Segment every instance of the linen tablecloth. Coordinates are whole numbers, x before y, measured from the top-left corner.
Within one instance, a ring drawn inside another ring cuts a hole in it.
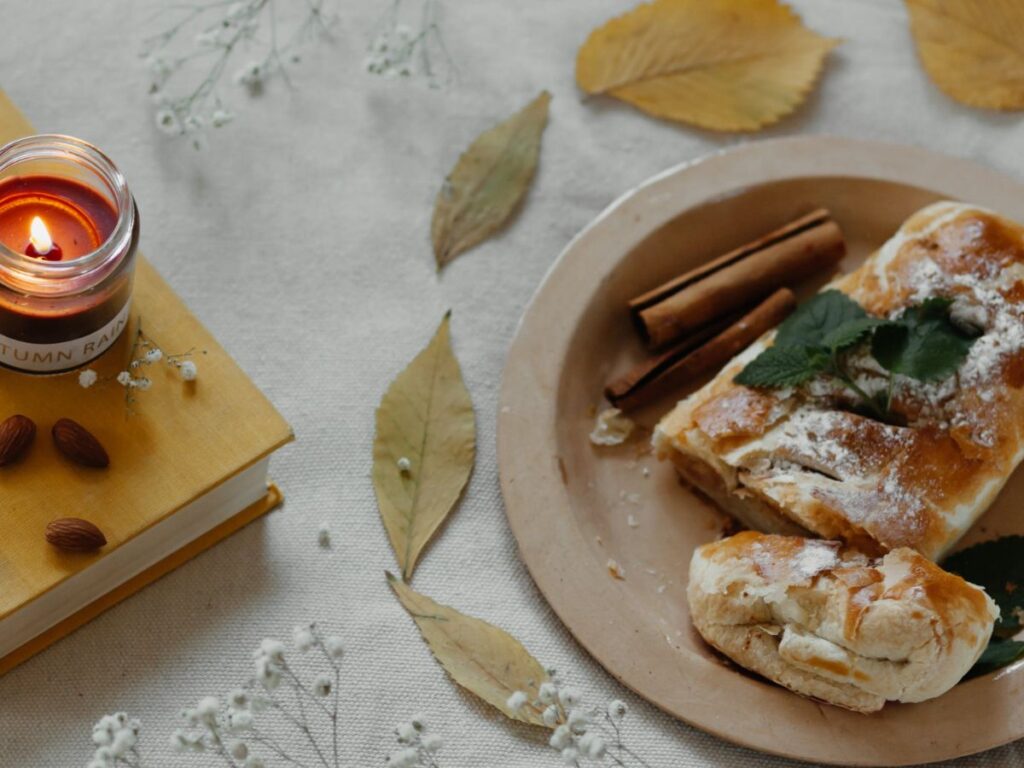
[[[629,6],[612,0],[441,0],[442,32],[457,70],[454,83],[437,90],[419,81],[374,77],[362,69],[366,46],[387,2],[343,0],[333,42],[308,49],[294,73],[294,91],[276,82],[252,99],[224,84],[238,115],[234,124],[211,133],[208,149],[199,152],[158,132],[147,96],[148,75],[138,55],[144,37],[170,24],[159,0],[4,0],[1,11],[0,83],[41,131],[78,135],[103,146],[128,176],[141,210],[144,252],[291,422],[299,439],[275,459],[272,474],[286,494],[287,504],[0,679],[0,764],[6,768],[72,768],[88,762],[91,724],[103,713],[124,709],[143,720],[142,749],[147,766],[216,765],[212,759],[173,755],[167,742],[181,708],[208,694],[221,695],[250,675],[252,649],[263,636],[289,636],[294,624],[314,619],[346,640],[342,745],[346,766],[380,765],[393,746],[393,726],[420,711],[446,739],[443,766],[532,768],[560,763],[539,731],[510,724],[448,681],[385,584],[384,569],[395,567],[369,482],[375,407],[387,383],[426,342],[446,308],[453,309],[452,336],[478,416],[478,460],[465,498],[418,568],[415,586],[434,598],[504,627],[598,703],[620,696],[632,706],[626,740],[654,766],[783,766],[791,763],[734,747],[665,716],[616,684],[569,636],[530,581],[505,520],[495,461],[496,402],[505,351],[533,290],[567,241],[619,194],[669,166],[754,137],[719,135],[660,122],[617,103],[582,99],[573,80],[574,54],[591,29]],[[829,59],[822,83],[796,114],[758,136],[826,133],[905,142],[973,159],[1024,179],[1024,132],[1019,115],[975,111],[951,101],[932,85],[916,61],[903,4],[894,0],[795,0],[793,4],[811,28],[846,40]],[[537,179],[513,225],[437,276],[427,240],[433,199],[445,174],[470,139],[547,88],[554,96]],[[1024,748],[1012,746],[956,763],[965,766],[1024,766]],[[316,545],[321,521],[333,529],[332,549]]]

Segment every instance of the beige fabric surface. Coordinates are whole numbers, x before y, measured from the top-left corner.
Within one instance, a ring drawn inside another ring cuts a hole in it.
[[[208,151],[197,152],[158,133],[145,92],[148,77],[137,55],[143,37],[164,27],[159,0],[5,0],[0,7],[0,83],[41,130],[75,134],[101,144],[126,172],[142,210],[143,250],[293,425],[299,439],[278,456],[272,472],[287,496],[287,504],[0,680],[0,765],[12,768],[75,768],[88,760],[90,726],[102,714],[123,708],[144,720],[143,748],[148,766],[218,765],[211,759],[175,757],[166,744],[180,708],[207,694],[222,694],[249,675],[251,649],[266,635],[288,635],[296,622],[315,618],[347,641],[342,747],[346,766],[383,765],[396,723],[422,710],[447,739],[443,766],[529,768],[560,764],[537,731],[508,724],[448,682],[385,585],[383,570],[395,565],[376,511],[369,475],[374,408],[386,383],[426,342],[445,310],[452,307],[454,343],[477,410],[479,457],[465,499],[418,567],[416,586],[436,599],[501,625],[576,684],[593,703],[621,696],[632,706],[627,741],[655,767],[792,765],[727,744],[662,715],[617,685],[577,646],[538,594],[516,552],[499,496],[494,434],[500,371],[518,319],[547,268],[570,238],[619,194],[671,165],[747,140],[658,122],[615,102],[582,99],[572,82],[575,51],[590,29],[629,6],[617,0],[441,0],[442,25],[459,77],[446,90],[366,75],[361,68],[366,44],[386,2],[341,0],[336,40],[305,55],[291,93],[276,82],[260,97],[237,104],[237,123],[212,135]],[[799,0],[793,3],[816,30],[846,39],[828,63],[822,85],[797,114],[759,136],[829,133],[910,143],[977,160],[1024,179],[1024,132],[1018,115],[976,111],[950,101],[929,82],[915,60],[903,5],[895,0]],[[545,88],[555,95],[536,182],[512,227],[436,276],[427,233],[433,196],[463,147],[479,132]],[[956,766],[1024,766],[1024,749],[1012,747],[957,762]],[[334,547],[324,552],[315,543],[321,520],[334,530]]]

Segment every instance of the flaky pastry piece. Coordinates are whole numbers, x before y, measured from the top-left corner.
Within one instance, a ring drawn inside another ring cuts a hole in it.
[[[981,332],[954,377],[924,383],[898,374],[891,380],[864,348],[852,354],[846,366],[859,387],[870,395],[891,397],[892,423],[873,420],[857,413],[846,389],[825,376],[791,389],[750,389],[733,381],[747,364],[774,342],[771,331],[727,365],[712,381],[686,398],[659,422],[651,439],[660,458],[671,460],[683,479],[752,529],[791,535],[809,531],[822,538],[840,539],[874,555],[899,547],[910,547],[938,562],[989,507],[1024,456],[1024,227],[980,208],[947,201],[931,205],[910,217],[886,244],[857,269],[828,286],[848,295],[874,316],[890,318],[932,297],[951,298],[957,319]]]
[[[858,712],[869,713],[881,709],[886,701],[919,702],[938,696],[953,687],[975,663],[990,639],[998,609],[985,591],[944,570],[909,548],[898,548],[875,560],[837,542],[745,532],[698,548],[691,559],[688,597],[692,621],[703,638],[733,661],[793,691]]]

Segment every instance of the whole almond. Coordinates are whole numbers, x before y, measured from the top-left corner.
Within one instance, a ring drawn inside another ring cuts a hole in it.
[[[56,548],[67,551],[78,552],[87,552],[102,548],[107,542],[105,536],[97,526],[87,520],[71,517],[54,520],[47,525],[45,535],[47,541]]]
[[[25,452],[34,440],[36,432],[36,425],[31,419],[23,415],[18,414],[9,417],[0,424],[0,466],[8,465],[18,460]]]
[[[52,436],[57,449],[68,458],[82,465],[97,468],[106,468],[109,464],[109,458],[106,451],[96,437],[78,423],[70,419],[62,418],[55,423],[52,429]]]

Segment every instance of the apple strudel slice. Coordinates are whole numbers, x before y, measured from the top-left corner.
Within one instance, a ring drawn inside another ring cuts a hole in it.
[[[942,557],[991,504],[1024,454],[1024,227],[970,205],[942,201],[911,215],[895,235],[859,268],[827,286],[848,295],[873,316],[892,319],[907,308],[939,296],[953,301],[950,318],[973,326],[978,334],[956,374],[937,381],[923,382],[884,371],[868,352],[851,353],[850,374],[862,390],[872,396],[890,388],[892,424],[857,413],[845,389],[825,377],[791,389],[752,389],[733,382],[739,371],[773,343],[773,330],[724,367],[716,378],[681,402],[657,426],[652,439],[659,457],[671,459],[683,479],[752,528],[773,533],[810,532],[829,539],[841,539],[872,555],[907,546],[934,560]]]
[[[698,548],[691,559],[688,596],[692,621],[703,638],[735,662],[796,692],[862,713],[877,711],[888,701],[920,702],[940,695],[954,686],[975,663],[989,641],[999,611],[985,591],[949,573],[909,548],[898,548],[875,560],[837,542],[745,532]]]

